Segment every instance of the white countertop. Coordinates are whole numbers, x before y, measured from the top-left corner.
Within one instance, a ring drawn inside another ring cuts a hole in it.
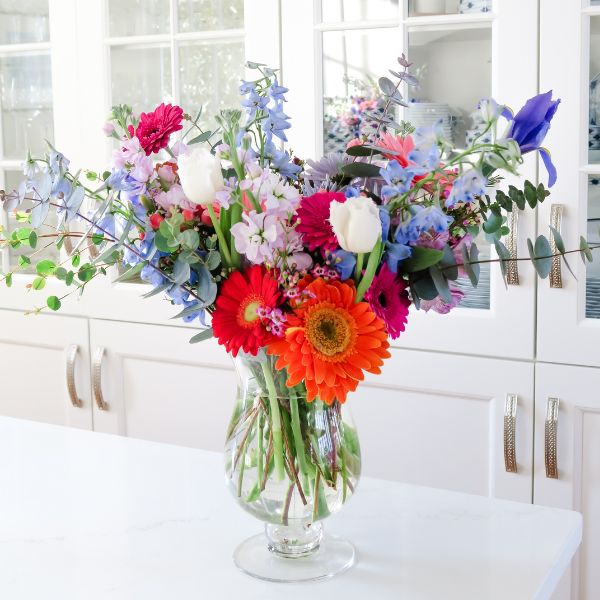
[[[231,557],[234,547],[245,538],[261,530],[261,524],[239,509],[223,484],[222,458],[219,454],[4,418],[0,418],[0,598],[11,600],[231,600],[312,599],[377,600],[396,599],[419,600],[523,600],[549,598],[581,540],[581,516],[577,513],[364,478],[355,497],[339,514],[324,523],[327,529],[350,539],[356,546],[360,560],[353,569],[326,582],[295,585],[271,584],[255,580],[235,570]]]

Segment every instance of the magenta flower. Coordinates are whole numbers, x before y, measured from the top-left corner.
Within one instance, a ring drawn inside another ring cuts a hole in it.
[[[298,222],[296,230],[303,235],[303,239],[306,246],[311,252],[319,248],[323,250],[338,250],[339,244],[329,220],[330,214],[330,206],[333,200],[341,203],[346,201],[346,196],[342,193],[321,191],[311,196],[303,197],[297,210]]]
[[[364,297],[375,314],[384,321],[388,334],[394,339],[398,338],[405,328],[409,311],[410,301],[406,288],[406,282],[394,274],[384,263],[369,288]]]

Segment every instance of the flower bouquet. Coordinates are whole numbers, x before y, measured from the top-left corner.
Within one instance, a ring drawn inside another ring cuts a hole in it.
[[[549,153],[540,146],[558,105],[549,92],[530,99],[516,115],[490,98],[477,107],[486,126],[467,149],[457,151],[442,135],[441,126],[416,129],[395,117],[397,106],[406,106],[400,88],[417,84],[404,55],[392,80],[384,76],[378,82],[386,103],[362,114],[364,132],[342,153],[332,153],[317,161],[295,159],[283,146],[290,123],[284,109],[286,89],[279,83],[276,72],[255,62],[247,65],[256,77],[241,84],[242,110],[220,112],[216,131],[205,130],[178,106],[162,105],[137,117],[128,106],[115,106],[104,131],[118,142],[108,171],[70,171],[67,158],[51,146],[46,157],[27,157],[24,180],[17,190],[2,194],[3,210],[14,212],[20,226],[2,239],[10,248],[35,247],[33,254],[22,253],[20,266],[36,264],[32,289],[41,291],[50,276],[66,283],[65,296],[48,296],[45,309],[58,310],[66,295],[84,291],[88,283],[115,265],[121,266],[120,281],[138,276],[153,287],[145,296],[164,293],[186,322],[198,322],[203,328],[190,342],[215,337],[236,362],[239,378],[238,395],[227,435],[225,456],[228,483],[240,506],[266,523],[267,540],[258,535],[237,548],[235,562],[249,573],[272,580],[308,579],[328,576],[351,565],[355,554],[349,542],[322,534],[321,520],[343,507],[356,490],[361,468],[359,440],[345,402],[367,373],[378,374],[389,353],[389,341],[404,332],[410,307],[446,313],[458,304],[463,296],[455,281],[466,276],[476,287],[480,268],[476,239],[484,235],[496,249],[503,272],[511,258],[501,238],[508,233],[505,213],[541,203],[549,193],[543,184],[498,189],[503,173],[516,173],[525,152],[539,152],[548,170],[550,187],[557,177]],[[532,261],[541,277],[547,277],[552,259],[549,240],[541,235],[530,245]],[[69,254],[58,264],[37,255],[50,243],[65,249],[69,240]],[[54,210],[58,224],[51,234],[36,233]],[[557,250],[565,260],[564,245],[557,230],[552,232]],[[590,260],[590,248],[582,241],[581,256]],[[1,276],[8,287],[12,284],[11,271]],[[32,202],[32,209],[22,210],[25,198]]]

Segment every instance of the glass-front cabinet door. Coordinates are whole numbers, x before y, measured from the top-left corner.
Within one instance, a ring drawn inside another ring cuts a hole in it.
[[[314,158],[326,153],[343,153],[349,141],[362,135],[362,113],[375,108],[383,101],[377,89],[377,79],[397,67],[396,57],[405,52],[419,81],[418,86],[404,91],[410,105],[396,115],[416,127],[432,125],[440,121],[445,136],[460,148],[477,135],[481,126],[474,113],[480,99],[492,97],[516,110],[538,90],[537,61],[538,0],[322,0],[302,0],[282,5],[282,48],[284,84],[290,88],[288,112],[292,117],[292,129],[288,135],[293,150],[301,159]],[[481,282],[475,290],[467,281],[459,281],[464,294],[461,305],[448,316],[412,311],[407,329],[398,340],[400,346],[445,351],[457,351],[516,358],[534,358],[534,338],[535,275],[530,265],[518,262],[518,277],[513,274],[511,285],[505,286],[498,265],[482,265]],[[535,215],[522,213],[510,220],[512,234],[504,241],[514,256],[527,256],[526,238],[535,234]],[[535,159],[527,156],[520,175],[536,182]],[[483,258],[496,256],[483,239],[478,242]]]
[[[541,47],[540,82],[542,90],[552,89],[561,102],[556,118],[551,128],[547,143],[553,150],[553,159],[558,171],[558,180],[552,196],[552,204],[542,206],[539,223],[541,232],[547,233],[550,224],[560,230],[567,250],[580,248],[580,236],[586,237],[590,245],[599,245],[600,238],[600,1],[577,0],[567,7],[551,2],[541,4]],[[577,252],[566,258],[576,277],[570,274],[564,261],[555,259],[549,281],[542,281],[539,288],[538,313],[538,355],[541,360],[585,365],[600,366],[600,354],[597,349],[600,338],[600,251],[593,250],[593,262],[584,264]],[[570,43],[556,47],[556,35]]]

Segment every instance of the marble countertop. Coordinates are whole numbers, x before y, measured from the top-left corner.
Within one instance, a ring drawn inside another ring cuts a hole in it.
[[[358,550],[359,562],[353,569],[326,582],[295,585],[271,584],[255,580],[236,570],[230,557],[237,543],[261,530],[261,524],[239,509],[223,484],[222,456],[212,453],[0,417],[0,597],[12,600],[197,600],[320,599],[495,600],[548,599],[581,541],[581,518],[578,513],[364,478],[356,496],[339,514],[325,522],[328,530],[352,540]]]

